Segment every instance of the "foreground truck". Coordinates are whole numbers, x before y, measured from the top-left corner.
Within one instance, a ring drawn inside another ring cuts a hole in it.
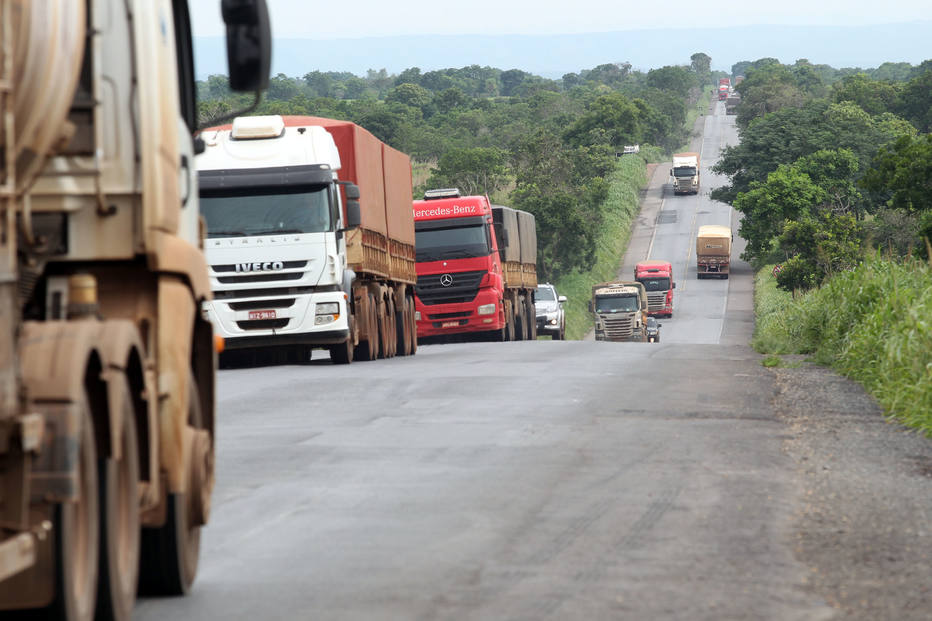
[[[205,312],[225,341],[226,350],[284,349],[294,361],[308,361],[311,348],[327,348],[335,364],[415,353],[416,349],[414,286],[416,281],[411,166],[408,156],[388,146],[354,123],[309,116],[258,116],[236,118],[232,125],[208,129],[203,134],[207,147],[198,164],[201,196],[200,207],[208,226],[206,248],[214,300],[205,303]]]
[[[732,237],[731,229],[727,226],[713,225],[699,226],[696,243],[697,273],[699,280],[712,274],[727,279],[729,272]]]
[[[496,340],[536,339],[536,314],[534,299],[537,283],[536,265],[537,245],[535,220],[532,214],[500,206],[492,206],[485,196],[461,196],[457,189],[428,190],[424,200],[414,201],[418,276],[416,292],[418,337],[439,340],[455,335],[473,335],[490,337]]]
[[[589,312],[595,316],[595,341],[648,342],[647,319],[648,302],[645,287],[641,283],[634,281],[600,283],[592,287],[592,297],[589,303]]]
[[[143,0],[0,1],[0,393],[0,618],[10,610],[40,609],[35,616],[76,621],[130,618],[138,587],[150,593],[181,594],[190,589],[198,566],[200,530],[208,519],[213,478],[215,337],[198,307],[210,294],[198,223],[193,133],[197,123],[191,35],[186,2]],[[264,0],[223,1],[232,87],[257,92],[268,80],[270,33]]]
[[[672,263],[665,261],[649,260],[636,263],[634,270],[634,280],[644,285],[648,301],[648,314],[652,316],[658,316],[673,317],[673,301],[675,284],[673,273]]]
[[[671,177],[674,194],[698,194],[700,186],[700,158],[698,153],[692,152],[674,153],[671,171]]]

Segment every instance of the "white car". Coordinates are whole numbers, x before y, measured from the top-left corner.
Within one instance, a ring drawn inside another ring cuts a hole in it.
[[[557,293],[553,285],[546,282],[538,285],[535,297],[536,317],[538,334],[549,334],[553,340],[563,340],[565,336],[565,315],[563,305],[567,298]]]

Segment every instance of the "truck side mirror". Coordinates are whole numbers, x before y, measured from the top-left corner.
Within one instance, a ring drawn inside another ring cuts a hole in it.
[[[232,91],[247,92],[256,92],[267,89],[269,82],[271,59],[271,33],[268,9],[265,0],[221,0],[221,13],[226,26],[226,35],[229,76],[229,85]]]
[[[359,187],[355,184],[347,182],[343,184],[344,186],[345,194],[348,201],[353,200],[358,201],[360,197]]]
[[[567,297],[563,295],[559,295],[561,296],[558,296],[558,303],[564,303],[567,301]]]
[[[348,229],[358,228],[361,223],[361,213],[359,201],[354,199],[348,199],[346,205],[346,218],[345,227]]]
[[[504,228],[502,228],[502,242],[503,248],[507,248],[509,245],[509,237],[508,230]]]
[[[674,283],[676,282],[672,283],[672,288],[675,289],[676,287],[676,283]]]
[[[593,305],[592,301],[590,300],[588,303],[588,310],[591,314],[592,313],[594,312]]]

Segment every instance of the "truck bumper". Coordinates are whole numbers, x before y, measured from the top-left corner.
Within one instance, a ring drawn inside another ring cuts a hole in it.
[[[423,305],[416,296],[416,309],[420,318],[417,322],[417,334],[419,338],[456,334],[483,332],[501,330],[504,326],[504,313],[500,303],[500,293],[491,290],[480,290],[475,299],[470,302],[457,304]],[[478,307],[495,304],[495,313],[479,316]]]
[[[214,326],[215,334],[223,336],[226,350],[259,347],[272,347],[282,345],[328,345],[344,342],[349,334],[348,309],[345,297],[342,291],[307,294],[294,297],[294,303],[286,307],[276,307],[277,300],[273,298],[237,298],[233,300],[215,300],[203,303],[203,313]],[[321,315],[318,320],[317,308],[320,304],[338,304],[339,312],[335,315]],[[258,318],[250,313],[266,312],[266,306],[275,316]]]

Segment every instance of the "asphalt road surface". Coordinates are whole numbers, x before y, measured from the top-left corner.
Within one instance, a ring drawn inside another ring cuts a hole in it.
[[[727,206],[712,204],[706,193],[714,180],[707,170],[722,143],[734,140],[733,122],[716,103],[716,114],[705,117],[702,143],[705,189],[698,197],[672,197],[650,190],[631,251],[645,238],[652,257],[673,259],[677,273],[676,317],[665,321],[660,345],[575,341],[455,344],[422,347],[415,357],[333,367],[322,352],[311,365],[232,369],[219,373],[218,478],[210,524],[203,533],[200,571],[191,595],[181,598],[139,600],[136,619],[337,619],[560,619],[924,619],[931,611],[928,516],[932,516],[932,455],[927,442],[887,424],[858,387],[822,370],[767,370],[747,344],[752,325],[750,269],[739,263],[730,280],[697,280],[689,247],[698,224],[734,221]]]

